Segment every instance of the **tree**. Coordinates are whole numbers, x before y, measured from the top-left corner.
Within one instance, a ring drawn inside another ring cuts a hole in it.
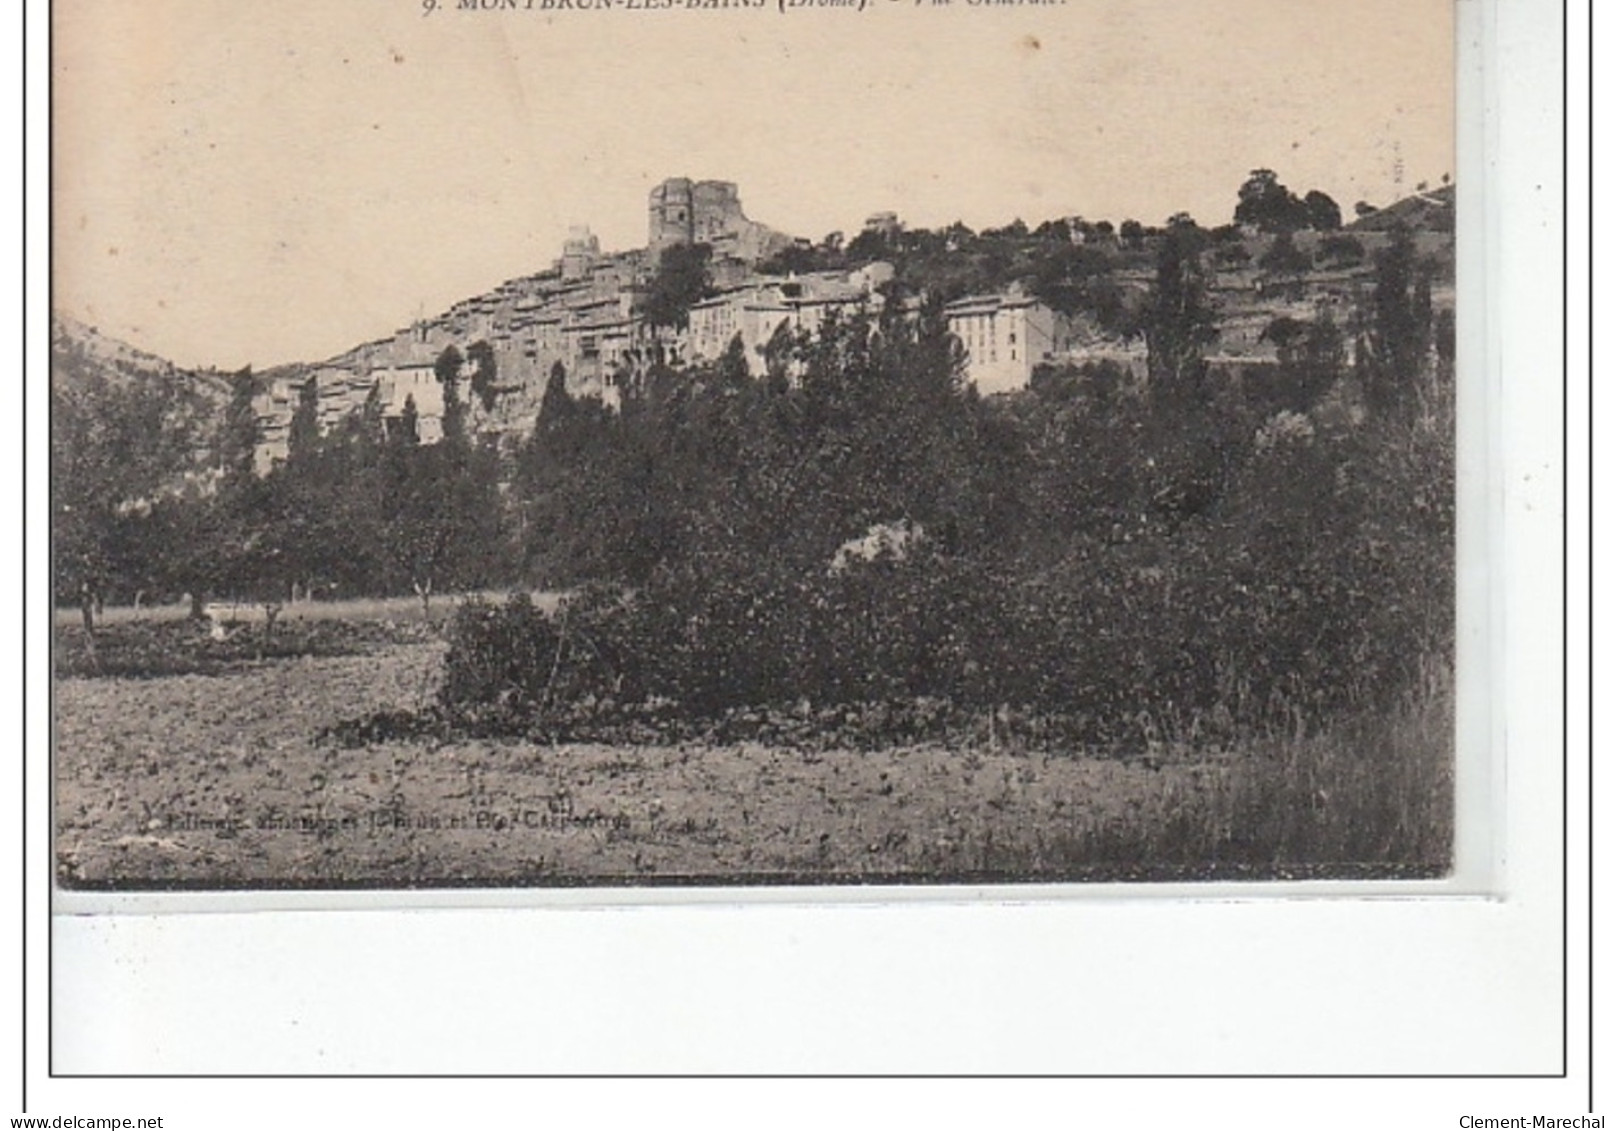
[[[1130,380],[1130,374],[1115,361],[1107,360],[1084,362],[1080,365],[1041,363],[1034,368],[1028,384],[1029,390],[1041,400],[1054,405],[1083,404],[1087,407],[1104,412],[1114,409]]]
[[[1456,327],[1454,311],[1444,308],[1436,316],[1433,329],[1434,346],[1438,365],[1437,376],[1443,384],[1451,383],[1455,372],[1456,346]]]
[[[858,233],[846,246],[847,257],[854,263],[864,263],[891,258],[895,250],[892,242],[897,238],[897,234],[874,228],[866,228]]]
[[[1131,250],[1140,250],[1143,245],[1144,231],[1143,226],[1138,220],[1128,219],[1122,222],[1119,231],[1119,236],[1123,245]]]
[[[389,512],[383,533],[389,560],[421,601],[424,614],[430,614],[430,600],[455,530],[450,500],[437,474],[443,462],[441,445],[433,448],[412,447],[398,450],[390,483]]]
[[[803,274],[816,271],[833,269],[840,264],[839,252],[832,252],[821,246],[809,246],[798,242],[787,246],[758,266],[758,273],[764,275],[780,275]]]
[[[1270,169],[1255,169],[1239,190],[1234,216],[1235,223],[1253,225],[1263,232],[1272,233],[1290,232],[1307,225],[1308,217],[1306,207],[1294,194],[1279,181],[1276,173]]]
[[[1207,274],[1202,261],[1205,233],[1191,224],[1177,224],[1165,231],[1158,247],[1156,281],[1146,302],[1144,322],[1152,396],[1168,401],[1192,400],[1200,393],[1204,374],[1203,350],[1218,337],[1215,314],[1209,304]]]
[[[1311,268],[1311,259],[1297,247],[1292,236],[1286,231],[1274,239],[1271,245],[1258,260],[1258,265],[1269,274],[1277,276],[1299,276]]]
[[[959,251],[967,249],[976,240],[975,232],[961,221],[956,220],[943,230],[943,248],[947,251]]]
[[[327,513],[326,502],[317,489],[299,496],[291,488],[291,475],[287,469],[277,469],[266,476],[227,486],[220,496],[227,536],[218,579],[222,589],[232,597],[260,604],[265,615],[262,643],[266,646],[273,635],[275,623],[286,601],[290,584],[304,573],[307,562],[301,555],[330,551],[337,543],[329,532],[313,531],[321,514]]]
[[[702,243],[672,245],[662,250],[656,271],[648,283],[642,306],[645,319],[651,326],[678,329],[687,327],[690,307],[711,294],[711,245]]]
[[[492,412],[498,396],[497,381],[497,363],[494,350],[486,340],[479,340],[467,348],[466,359],[475,367],[469,382],[472,393],[478,397],[485,411]]]
[[[1115,291],[1110,279],[1112,264],[1109,256],[1099,249],[1067,242],[1056,245],[1053,251],[1037,260],[1032,281],[1032,292],[1053,310],[1068,316],[1083,310],[1096,310],[1100,304],[1100,292]]]
[[[127,594],[162,586],[164,579],[157,568],[161,548],[148,536],[153,510],[165,498],[193,489],[207,477],[197,451],[209,452],[208,463],[216,463],[220,407],[194,375],[168,368],[133,372],[110,368],[65,334],[52,339],[50,395],[51,532],[54,589],[58,600],[71,600],[89,588],[95,608],[121,589]]]
[[[258,434],[257,413],[253,403],[256,390],[256,383],[250,366],[234,374],[230,381],[231,391],[217,445],[218,466],[228,480],[250,477],[254,473]]]
[[[1363,262],[1366,257],[1366,250],[1360,240],[1353,236],[1336,234],[1324,237],[1319,244],[1319,256],[1326,262],[1342,266],[1354,266]]]
[[[319,395],[317,380],[311,374],[298,391],[298,403],[289,425],[287,457],[289,462],[297,461],[308,458],[318,445],[320,435],[318,403]]]
[[[281,507],[276,518],[284,527],[278,531],[285,567],[294,587],[311,588],[313,576],[324,573],[333,548],[344,543],[341,528],[332,524],[341,487],[341,476],[332,465],[337,462],[332,446],[322,444],[319,433],[317,384],[312,376],[299,389],[299,400],[290,425],[286,463],[270,472]]]
[[[557,360],[551,368],[540,405],[539,419],[544,429],[550,429],[562,422],[570,416],[574,401],[567,389],[567,373],[563,363]]]
[[[418,443],[414,398],[406,398],[402,419],[389,435],[374,474],[365,476],[367,495],[374,499],[378,516],[373,525],[380,587],[390,592],[413,591],[429,615],[432,595],[446,588],[507,580],[510,572],[499,544],[503,506],[498,487],[499,464],[496,446],[487,442],[474,444],[465,432],[465,408],[458,398],[458,375],[461,359],[451,345],[440,356],[435,367],[444,388],[444,437],[441,443],[429,445]]]
[[[1376,256],[1375,282],[1365,327],[1359,341],[1357,360],[1369,406],[1379,413],[1393,417],[1407,414],[1416,403],[1418,378],[1423,374],[1430,348],[1432,318],[1429,269],[1417,261],[1413,237],[1405,227],[1395,229],[1391,243]]]
[[[434,375],[438,383],[446,386],[457,381],[464,365],[464,357],[456,346],[450,344],[441,351],[434,362]]]
[[[434,364],[434,375],[443,388],[443,398],[444,402],[442,424],[444,442],[456,449],[463,444],[466,435],[465,420],[465,409],[459,393],[459,379],[465,360],[459,351],[452,343],[440,353]]]
[[[415,408],[412,400],[406,400],[403,421],[395,421],[389,429],[382,417],[379,389],[373,386],[365,401],[334,426],[310,454],[293,456],[270,476],[278,482],[278,513],[282,580],[289,581],[305,595],[334,588],[355,594],[376,593],[385,589],[379,528],[387,503],[382,469],[392,447],[414,442]]]
[[[1065,219],[1046,221],[1039,225],[1033,234],[1042,240],[1056,244],[1071,243],[1074,231],[1082,231],[1086,223],[1077,217],[1074,229],[1073,222]]]
[[[396,446],[411,448],[419,446],[419,416],[418,409],[412,394],[408,394],[402,407],[399,422],[389,438]]]
[[[1307,193],[1304,202],[1308,218],[1308,226],[1317,231],[1335,231],[1341,227],[1342,218],[1339,206],[1332,198],[1320,191],[1314,190]]]
[[[1306,336],[1308,326],[1306,322],[1287,316],[1279,316],[1269,323],[1258,340],[1272,342],[1282,354],[1287,349],[1291,349]]]
[[[207,595],[221,591],[233,596],[253,596],[268,573],[270,557],[278,558],[282,497],[279,480],[269,483],[256,476],[255,460],[259,437],[257,415],[252,403],[257,385],[249,367],[231,378],[231,393],[215,450],[219,474],[208,492],[195,499],[181,496],[166,500],[153,513],[159,569],[166,579],[190,593],[192,617],[201,618]]]
[[[209,593],[233,590],[245,580],[248,550],[274,520],[263,507],[268,494],[254,472],[260,430],[253,402],[257,382],[248,366],[230,378],[230,395],[214,448],[214,459],[219,473],[210,490],[196,499],[182,495],[163,500],[153,508],[151,532],[154,567],[164,579],[190,593],[192,618],[200,618]]]
[[[1278,366],[1276,380],[1263,399],[1267,402],[1261,406],[1265,413],[1281,409],[1305,413],[1331,388],[1344,371],[1345,353],[1343,335],[1326,314],[1311,323],[1284,316],[1275,319],[1263,332],[1262,339],[1277,346]]]
[[[750,372],[744,340],[741,334],[737,332],[731,339],[714,368],[714,375],[720,387],[732,389],[744,388],[750,381]]]
[[[1310,190],[1302,200],[1279,181],[1272,169],[1254,169],[1239,191],[1234,217],[1236,224],[1250,224],[1267,233],[1280,234],[1308,228],[1323,231],[1337,230],[1341,225],[1340,209],[1334,200],[1319,190]]]
[[[1334,386],[1345,371],[1346,353],[1344,336],[1327,313],[1322,313],[1312,324],[1306,336],[1301,355],[1291,363],[1296,374],[1296,389],[1303,406],[1308,409]],[[1281,363],[1287,360],[1281,352]]]
[[[380,383],[372,386],[362,406],[344,422],[344,429],[353,440],[359,452],[361,463],[370,464],[385,443],[387,431],[384,411],[381,401]],[[406,408],[413,407],[413,397],[406,397]]]

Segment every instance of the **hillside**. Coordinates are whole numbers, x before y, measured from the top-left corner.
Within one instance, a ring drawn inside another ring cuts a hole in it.
[[[56,532],[60,557],[82,554],[94,540],[88,532],[131,508],[147,505],[152,499],[205,490],[230,394],[230,380],[215,371],[190,371],[59,314],[53,318],[50,383],[52,476],[59,514]]]
[[[224,375],[212,370],[186,370],[165,359],[102,333],[97,329],[61,313],[53,313],[51,332],[51,366],[53,387],[65,392],[64,387],[98,380],[120,388],[158,379],[178,379],[193,387],[199,395],[222,405],[229,395],[229,383]]]
[[[1345,230],[1354,232],[1389,231],[1398,226],[1404,226],[1415,232],[1453,232],[1456,200],[1456,186],[1449,184],[1431,191],[1422,192],[1403,198],[1345,226]]]

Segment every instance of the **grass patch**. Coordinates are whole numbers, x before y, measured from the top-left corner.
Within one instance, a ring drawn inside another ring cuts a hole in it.
[[[80,625],[57,626],[53,661],[57,678],[151,678],[189,674],[220,675],[240,670],[245,665],[276,659],[364,655],[393,644],[418,642],[437,638],[437,628],[423,622],[311,620],[284,620],[267,633],[262,623],[229,626],[220,638],[212,635],[208,623],[182,619],[108,622],[96,627],[93,642]]]
[[[1211,757],[1187,748],[1162,748],[1149,759],[1156,766],[1192,766],[1196,773],[1162,774],[1158,788],[1142,793],[1123,814],[1015,835],[986,826],[949,858],[950,867],[979,875],[1063,873],[1074,878],[1120,880],[1224,879],[1439,878],[1453,868],[1454,794],[1453,690],[1450,670],[1431,673],[1417,694],[1386,715],[1352,717],[1312,732],[1298,721],[1292,732],[1255,737],[1236,751]]]

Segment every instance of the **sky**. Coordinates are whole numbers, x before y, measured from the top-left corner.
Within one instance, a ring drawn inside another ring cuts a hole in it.
[[[549,267],[570,224],[589,224],[609,250],[644,245],[648,189],[670,175],[737,181],[748,216],[797,236],[856,231],[870,212],[893,210],[914,227],[962,221],[976,228],[1069,215],[1158,223],[1181,210],[1208,224],[1226,222],[1248,171],[1271,167],[1293,191],[1327,191],[1347,213],[1357,199],[1381,204],[1455,170],[1452,0],[1078,0],[1042,5],[864,0],[866,7],[649,8],[573,9],[456,10],[461,1],[339,0],[58,0],[53,7],[53,307],[180,365],[259,366],[324,359],[512,278]]]

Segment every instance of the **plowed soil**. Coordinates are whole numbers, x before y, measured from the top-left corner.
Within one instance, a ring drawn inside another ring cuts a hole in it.
[[[872,752],[799,750],[756,746],[552,746],[520,741],[387,741],[351,750],[315,739],[321,728],[379,710],[416,708],[429,703],[438,677],[441,643],[390,645],[371,655],[269,660],[223,674],[58,680],[55,719],[57,867],[63,887],[102,889],[469,886],[1077,878],[1148,863],[1095,859],[1107,829],[1138,825],[1198,794],[1218,771],[1207,765],[1165,766],[1007,750],[914,747]]]

